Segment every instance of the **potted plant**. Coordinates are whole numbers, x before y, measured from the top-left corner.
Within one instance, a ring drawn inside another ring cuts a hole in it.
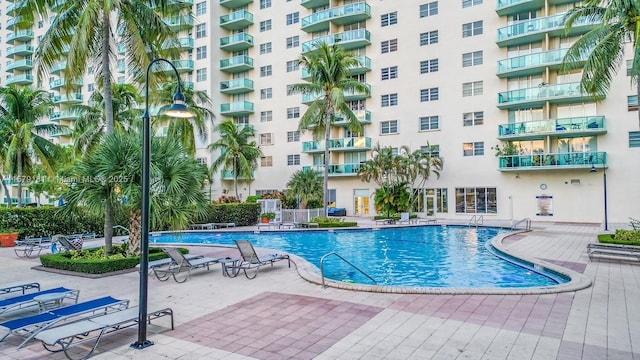
[[[261,222],[264,223],[268,223],[272,220],[275,219],[276,214],[273,212],[265,212],[260,214]]]
[[[505,157],[505,163],[508,168],[513,166],[514,155],[520,155],[520,147],[512,142],[510,141],[501,147],[497,145],[491,148],[496,151],[495,156],[498,157]]]
[[[3,247],[13,247],[15,246],[15,242],[19,236],[19,232],[15,229],[2,229],[4,230],[0,230],[0,246]]]

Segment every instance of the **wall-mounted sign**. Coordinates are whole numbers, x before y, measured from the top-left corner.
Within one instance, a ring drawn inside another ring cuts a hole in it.
[[[538,195],[537,197],[536,195],[537,210],[536,215],[539,216],[553,216],[553,211],[552,204],[553,196],[549,195]]]

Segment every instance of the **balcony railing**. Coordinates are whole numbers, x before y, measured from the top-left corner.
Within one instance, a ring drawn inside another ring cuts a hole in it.
[[[544,4],[544,0],[498,0],[497,3],[496,13],[500,16],[505,16],[507,15],[521,13],[530,10],[534,11],[541,8]]]
[[[323,10],[302,18],[301,23],[301,30],[308,32],[315,32],[327,30],[329,29],[330,22],[340,25],[351,24],[371,18],[370,6],[364,2],[359,2]]]
[[[163,21],[175,31],[185,30],[189,30],[193,28],[194,24],[194,19],[187,15],[183,15],[179,16],[175,16],[171,17],[163,18]]]
[[[307,9],[311,9],[320,7],[327,6],[330,4],[330,0],[301,0],[301,5]]]
[[[366,92],[348,91],[344,91],[344,99],[347,101],[351,101],[365,99],[370,97],[371,91],[371,85],[364,83],[365,87],[369,90]],[[302,94],[302,103],[309,104],[321,97],[321,94]]]
[[[67,65],[66,61],[61,61],[52,65],[50,69],[50,72],[54,74],[65,70]]]
[[[499,170],[504,171],[544,170],[556,170],[582,168],[590,168],[594,165],[602,165],[606,167],[606,152],[565,152],[563,153],[545,153],[521,155],[503,156],[499,156]]]
[[[302,43],[302,53],[315,51],[322,42],[326,43],[329,45],[338,44],[347,50],[350,50],[367,46],[371,44],[371,39],[370,32],[364,29],[356,29],[336,34],[332,34],[316,38],[312,40]]]
[[[11,32],[7,37],[7,38],[6,42],[9,44],[13,44],[14,41],[23,41],[25,42],[34,39],[34,32],[30,30],[18,30],[20,31]]]
[[[497,74],[500,78],[520,76],[524,76],[534,74],[538,74],[546,67],[553,69],[559,68],[562,63],[562,61],[568,50],[567,48],[563,48],[549,51],[519,56],[501,60],[497,64]]]
[[[58,122],[62,120],[74,120],[78,118],[79,117],[78,113],[66,110],[62,111],[60,111],[51,113],[49,119],[50,117],[50,121],[54,122]]]
[[[10,57],[14,55],[23,56],[32,55],[35,49],[35,47],[34,46],[25,44],[26,45],[21,45],[7,48],[6,53],[7,57]]]
[[[59,95],[52,97],[52,101],[55,103],[75,103],[82,102],[83,100],[83,95],[79,93],[73,93],[68,95]]]
[[[254,68],[253,61],[251,57],[245,55],[241,55],[226,59],[220,60],[220,70],[226,72],[231,73],[235,73],[242,72],[250,70]]]
[[[357,163],[353,164],[329,164],[328,170],[329,176],[335,177],[338,176],[356,176],[361,164]],[[313,171],[318,172],[322,174],[324,170],[324,165],[315,165],[313,166],[303,166],[301,171]]]
[[[238,102],[226,103],[220,104],[221,108],[221,114],[226,115],[245,115],[250,114],[254,112],[254,104],[248,101],[236,101]]]
[[[598,96],[595,97],[580,91],[580,83],[574,83],[552,84],[540,84],[538,87],[513,90],[499,93],[498,96],[498,108],[503,109],[510,109],[537,106],[541,106],[547,101],[554,103],[571,103],[585,101],[587,102],[600,100],[604,97]]]
[[[163,43],[163,47],[166,48],[178,48],[184,51],[193,49],[194,45],[194,39],[191,37],[182,37],[177,39],[177,41],[166,41]]]
[[[371,71],[371,61],[369,57],[363,56],[357,56],[358,64],[348,69],[348,74],[352,75],[361,74]],[[301,71],[301,78],[305,80],[310,80],[310,75],[308,69],[303,67]]]
[[[565,17],[565,12],[551,16],[540,18],[518,21],[497,30],[497,39],[496,44],[501,47],[512,46],[539,41],[542,41],[547,33],[554,37],[561,36],[574,36],[582,34],[588,31],[601,21],[594,21],[583,19],[575,22],[568,34],[564,31]]]
[[[227,169],[221,171],[221,179],[224,180],[232,180],[234,179],[234,175],[233,170],[229,169]],[[237,179],[240,180],[247,180],[246,176],[238,176]],[[251,171],[250,178],[255,180],[254,171]]]
[[[542,138],[549,135],[556,135],[560,136],[569,135],[573,136],[578,135],[594,135],[606,133],[605,120],[605,116],[585,116],[581,117],[576,117],[552,119],[536,121],[512,123],[513,124],[502,124],[498,126],[499,134],[499,138],[512,140],[517,139],[525,139]]]
[[[180,59],[182,60],[172,60],[172,62],[178,72],[182,73],[187,72],[192,72],[194,69],[194,60]],[[157,65],[154,70],[157,74],[158,72],[171,73],[174,71],[168,64],[163,63]]]
[[[249,4],[253,2],[253,0],[220,0],[219,3],[220,5],[225,7],[227,8],[234,9],[242,7]]]
[[[33,61],[29,59],[22,59],[24,60],[8,61],[6,65],[6,69],[7,71],[20,70],[31,70],[33,67]]]
[[[349,138],[331,139],[329,141],[329,149],[332,151],[359,151],[371,149],[371,138],[367,137],[347,137]],[[303,152],[309,153],[320,152],[324,151],[324,141],[307,141],[303,143]]]
[[[220,49],[227,51],[238,51],[245,50],[253,46],[254,42],[252,36],[246,33],[240,33],[225,37],[220,38]]]
[[[220,92],[227,94],[237,94],[246,93],[254,90],[253,81],[247,78],[239,78],[227,81],[220,82]]]
[[[27,85],[32,84],[34,79],[33,75],[27,74],[22,74],[18,75],[8,76],[6,80],[6,84],[9,85],[13,84],[20,85]]]
[[[50,81],[49,85],[50,89],[54,89],[65,86],[65,79],[59,78],[61,79],[55,79]],[[71,81],[71,85],[74,86],[82,86],[83,84],[83,79],[76,79]]]
[[[246,10],[240,10],[234,12],[230,14],[224,15],[220,17],[220,26],[228,30],[236,30],[245,28],[254,23],[253,16],[251,13]]]

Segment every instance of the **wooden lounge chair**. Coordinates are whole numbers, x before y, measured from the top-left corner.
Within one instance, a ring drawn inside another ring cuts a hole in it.
[[[52,352],[58,352],[63,351],[68,358],[72,359],[72,354],[76,359],[78,354],[74,354],[69,351],[72,347],[82,344],[88,343],[91,348],[85,355],[80,358],[84,359],[89,358],[97,348],[102,337],[108,334],[115,333],[134,326],[137,326],[139,317],[139,307],[134,307],[69,323],[42,331],[35,335],[34,338],[42,342],[45,349]],[[150,324],[151,320],[166,316],[171,316],[171,329],[174,330],[174,321],[172,308],[165,308],[164,309],[147,311],[147,320]]]
[[[191,270],[202,268],[210,269],[210,264],[218,263],[223,258],[218,258],[200,257],[191,259],[187,259],[177,248],[162,248],[172,260],[167,266],[153,267],[153,271],[157,279],[161,281],[164,281],[171,277],[178,283],[182,283],[188,280],[190,276]]]
[[[288,254],[278,254],[258,255],[253,246],[248,240],[234,240],[241,255],[242,261],[237,266],[236,271],[232,272],[231,276],[237,276],[237,275],[241,269],[249,280],[256,277],[261,266],[268,264],[273,265],[274,262],[287,259],[289,268],[291,262]],[[250,270],[255,270],[256,273],[250,274]]]

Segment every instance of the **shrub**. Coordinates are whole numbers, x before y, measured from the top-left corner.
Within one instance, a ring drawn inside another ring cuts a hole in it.
[[[219,223],[234,222],[238,226],[244,226],[255,225],[260,211],[260,205],[256,204],[238,203],[231,203],[227,204],[210,204],[207,215],[203,218],[198,220],[198,222],[205,223]]]
[[[640,230],[629,230],[619,229],[613,234],[599,234],[598,237],[599,242],[604,243],[616,244],[623,245],[631,245],[640,246]]]
[[[327,228],[348,227],[352,227],[357,226],[357,222],[346,222],[342,221],[342,218],[328,217],[313,217],[310,222],[317,223],[320,228]]]
[[[260,195],[251,195],[246,197],[245,203],[253,204],[257,203],[257,200],[262,198],[261,197]]]

